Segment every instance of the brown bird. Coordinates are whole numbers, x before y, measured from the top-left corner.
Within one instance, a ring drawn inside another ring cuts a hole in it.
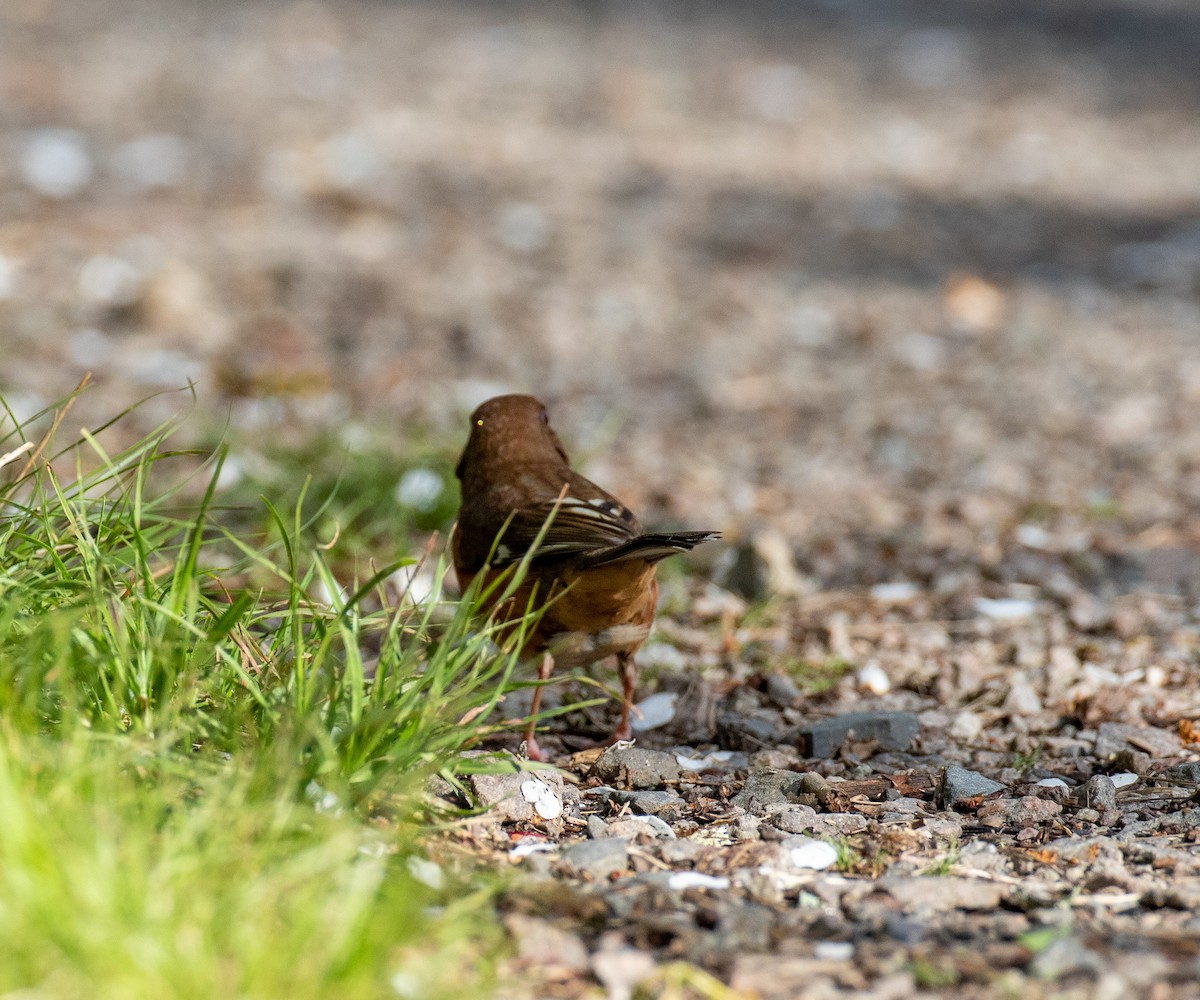
[[[545,610],[523,645],[522,655],[542,654],[538,679],[547,680],[556,664],[570,668],[616,655],[623,687],[621,716],[612,740],[628,739],[631,733],[629,720],[636,679],[635,653],[649,634],[657,602],[656,562],[675,553],[685,551],[720,534],[710,531],[644,533],[635,515],[615,497],[571,469],[565,449],[550,424],[544,404],[528,395],[503,395],[484,402],[470,417],[470,435],[455,472],[461,483],[462,500],[452,547],[457,578],[464,591],[481,571],[487,582],[532,552],[525,581],[495,612],[503,620],[515,620],[528,612],[531,599]],[[525,739],[529,759],[545,760],[533,734],[542,691],[535,689]],[[503,589],[497,586],[493,604]]]

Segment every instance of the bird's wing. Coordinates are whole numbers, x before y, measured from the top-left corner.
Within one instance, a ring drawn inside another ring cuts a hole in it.
[[[530,504],[515,510],[492,555],[490,564],[496,568],[522,560],[533,548],[537,559],[579,556],[611,550],[628,543],[639,536],[640,526],[631,511],[611,497],[599,496],[586,499],[568,494],[557,500]]]

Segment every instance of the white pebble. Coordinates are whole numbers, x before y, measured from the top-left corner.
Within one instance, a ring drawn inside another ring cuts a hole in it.
[[[1051,537],[1049,532],[1039,525],[1024,523],[1017,526],[1014,533],[1015,538],[1018,543],[1028,548],[1039,550],[1047,550],[1051,548]]]
[[[975,610],[986,617],[998,620],[1014,620],[1030,616],[1036,609],[1036,602],[1031,600],[1018,598],[1007,598],[997,599],[979,598],[974,601]]]
[[[1055,777],[1040,779],[1036,784],[1040,787],[1052,787],[1065,789],[1071,787],[1063,779]]]
[[[410,873],[417,881],[436,891],[441,890],[445,884],[445,874],[438,864],[428,859],[412,855],[407,862],[407,866]]]
[[[0,301],[7,300],[13,296],[15,289],[15,281],[16,267],[14,263],[5,256],[0,255]]]
[[[944,342],[938,337],[918,331],[912,331],[895,344],[894,350],[899,360],[915,370],[924,372],[940,370],[945,364],[946,348]]]
[[[638,665],[643,668],[651,667],[672,670],[682,670],[688,666],[688,658],[682,651],[666,642],[650,642],[638,652]]]
[[[873,600],[883,603],[901,603],[911,600],[920,594],[920,588],[915,584],[906,580],[877,584],[871,587],[869,593]]]
[[[94,169],[84,136],[76,130],[51,127],[39,129],[26,133],[20,160],[20,172],[25,183],[39,193],[52,198],[69,198],[80,192],[91,181]]]
[[[970,711],[962,711],[956,714],[948,730],[948,735],[957,741],[964,742],[969,742],[977,738],[982,733],[983,722],[979,715]]]
[[[859,687],[877,695],[886,694],[891,688],[891,683],[887,674],[877,663],[869,662],[862,667],[857,673],[857,682]]]
[[[374,145],[364,136],[354,133],[344,133],[328,140],[323,147],[325,166],[332,184],[338,189],[351,190],[364,188],[377,179],[382,171],[382,163]]]
[[[657,816],[637,814],[631,814],[618,822],[625,823],[638,823],[644,825],[657,838],[675,839],[675,834],[670,825]]]
[[[71,361],[80,367],[89,368],[107,361],[112,357],[113,346],[111,338],[103,332],[94,328],[84,328],[72,332],[68,338],[68,353]]]
[[[809,839],[807,843],[791,848],[789,856],[789,862],[793,868],[820,870],[825,870],[836,864],[838,856],[837,850],[827,842]]]
[[[432,567],[427,564],[412,563],[399,568],[388,577],[388,582],[405,601],[415,605],[422,605],[430,601],[440,600],[442,595],[441,581],[437,577]]]
[[[648,697],[636,704],[631,720],[631,728],[637,733],[661,727],[673,720],[678,696],[675,692],[659,692]]]
[[[97,254],[89,259],[80,270],[78,281],[79,292],[88,300],[105,305],[117,307],[127,306],[136,301],[141,292],[142,274],[134,265],[120,257],[109,254]]]
[[[716,750],[697,757],[693,757],[682,754],[675,754],[676,760],[681,769],[688,771],[700,771],[707,768],[719,766],[727,763],[734,758],[737,752],[730,750]]]
[[[726,877],[713,876],[693,871],[672,872],[668,879],[668,888],[679,891],[693,888],[716,889],[728,889],[731,881]]]
[[[228,454],[222,464],[217,477],[216,488],[218,490],[231,488],[245,479],[245,471],[242,461],[233,454]]]
[[[853,958],[855,951],[853,943],[846,941],[821,941],[814,944],[814,957],[823,961],[835,961],[839,962],[848,961]]]
[[[428,511],[435,507],[444,490],[443,478],[433,470],[422,467],[416,467],[406,471],[400,479],[395,489],[395,498],[401,506],[421,511]]]
[[[1131,772],[1120,772],[1108,776],[1118,790],[1119,789],[1135,784],[1139,779],[1138,775]]]
[[[536,853],[552,853],[558,850],[558,845],[550,841],[544,840],[536,840],[531,838],[522,841],[509,851],[509,857],[517,859]]]

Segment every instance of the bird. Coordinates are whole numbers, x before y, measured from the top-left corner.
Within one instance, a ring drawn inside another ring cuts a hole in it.
[[[469,436],[455,470],[461,489],[461,502],[452,538],[452,562],[463,593],[482,572],[483,608],[513,628],[532,606],[544,609],[524,639],[520,655],[525,660],[540,654],[538,681],[547,681],[556,666],[572,669],[615,655],[622,684],[621,715],[610,743],[631,738],[630,716],[636,684],[635,655],[649,633],[655,615],[658,589],[655,566],[663,559],[720,536],[716,531],[645,532],[633,511],[609,493],[572,469],[565,447],[550,425],[547,408],[532,395],[513,394],[491,397],[470,415]],[[533,761],[547,760],[534,734],[542,690],[541,683],[535,689],[524,735],[526,756]],[[488,586],[525,559],[526,575],[512,594],[501,584],[488,593]]]

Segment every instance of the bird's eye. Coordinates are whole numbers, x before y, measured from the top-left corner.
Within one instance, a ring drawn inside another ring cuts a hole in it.
[[[539,413],[539,419],[542,424],[548,424],[549,420],[548,416],[548,412],[543,408]]]
[[[477,427],[481,427],[484,426],[484,420],[482,419],[476,419],[475,423]]]

